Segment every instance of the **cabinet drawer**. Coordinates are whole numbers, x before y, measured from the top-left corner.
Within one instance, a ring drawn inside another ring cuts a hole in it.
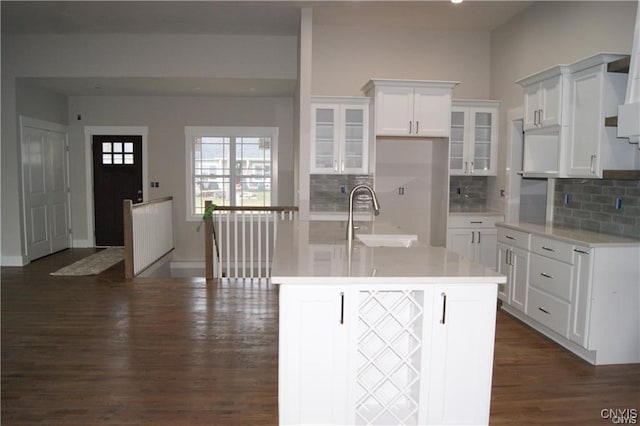
[[[529,316],[542,324],[565,337],[568,337],[569,322],[570,314],[570,304],[556,298],[530,286],[528,293],[527,308],[527,312]]]
[[[495,224],[504,221],[503,216],[489,215],[480,215],[476,216],[462,215],[450,215],[448,221],[448,228],[472,228],[476,229],[481,228],[494,228]]]
[[[572,265],[571,265],[532,253],[530,257],[530,264],[529,281],[530,285],[534,286],[549,293],[569,301],[571,300],[571,291]]]
[[[550,238],[535,235],[531,235],[531,251],[563,262],[573,264],[573,246],[572,244]]]
[[[515,247],[522,248],[529,251],[530,234],[522,231],[513,230],[508,228],[498,227],[498,241],[509,245]]]

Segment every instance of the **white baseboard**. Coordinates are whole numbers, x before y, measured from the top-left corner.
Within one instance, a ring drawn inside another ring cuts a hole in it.
[[[2,256],[1,261],[1,266],[13,267],[17,266],[18,267],[24,266],[30,262],[26,256]]]
[[[94,242],[88,239],[73,239],[72,243],[72,247],[75,248],[93,248],[95,247]]]
[[[170,266],[173,269],[204,269],[205,267],[205,262],[203,261],[171,261]]]

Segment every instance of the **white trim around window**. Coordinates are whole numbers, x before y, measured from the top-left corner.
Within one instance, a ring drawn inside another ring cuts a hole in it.
[[[196,138],[201,137],[267,137],[271,138],[271,205],[277,205],[278,170],[277,162],[278,154],[278,139],[279,129],[276,127],[265,127],[241,126],[237,127],[217,126],[185,126],[185,148],[186,174],[185,178],[186,210],[186,221],[201,221],[201,215],[194,212],[194,195],[193,191],[194,185],[194,143]]]

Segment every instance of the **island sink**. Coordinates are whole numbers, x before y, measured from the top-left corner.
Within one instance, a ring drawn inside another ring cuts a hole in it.
[[[498,284],[506,282],[505,276],[440,247],[431,247],[393,225],[374,221],[359,226],[353,241],[344,241],[345,222],[313,222],[298,220],[279,223],[271,280],[279,289],[279,347],[278,351],[279,423],[283,425],[317,424],[334,425],[396,425],[489,424],[497,293]]]

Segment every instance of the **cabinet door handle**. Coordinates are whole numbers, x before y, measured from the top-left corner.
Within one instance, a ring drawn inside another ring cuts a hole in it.
[[[534,126],[537,126],[538,124],[538,111],[540,110],[535,110],[534,113]]]
[[[549,274],[542,272],[541,271],[540,275],[546,278],[553,279],[553,276]]]
[[[472,161],[470,162],[471,166],[470,173],[473,174],[474,172],[474,161]]]
[[[592,156],[591,154],[590,167],[590,172],[593,174],[595,174],[595,162],[596,156],[594,153]]]
[[[578,249],[574,249],[574,253],[575,252],[587,255],[590,253],[583,250]]]
[[[419,121],[416,121],[416,134],[419,134]]]
[[[484,222],[482,221],[470,221],[471,224],[481,224]]]
[[[441,324],[445,324],[446,316],[446,307],[447,297],[446,293],[442,292],[441,295],[443,299],[442,313],[442,317],[440,321]]]
[[[468,166],[468,161],[465,161],[464,164],[464,169],[463,173],[466,174],[467,174]]]
[[[508,235],[504,236],[508,239],[513,240],[517,239],[516,238],[512,236]]]
[[[342,292],[340,293],[341,299],[341,305],[340,320],[340,324],[344,324],[344,292]]]
[[[507,255],[508,253],[508,261],[507,263],[512,266],[513,266],[513,254],[512,250],[508,250]]]
[[[552,313],[543,307],[538,307],[538,311],[539,310],[546,314],[550,315]]]
[[[336,160],[334,160],[334,167],[333,167],[335,172],[338,172],[338,161]]]
[[[474,244],[475,242],[475,232],[473,231],[471,232],[472,238],[471,243]]]
[[[539,109],[538,118],[538,124],[541,128],[542,124],[542,119],[543,113],[543,109]]]
[[[481,242],[481,233],[482,232],[478,231],[478,244],[482,243]]]
[[[412,134],[412,121],[409,121],[409,134]]]
[[[554,252],[556,251],[552,248],[546,246],[542,246],[542,249],[547,251]]]
[[[345,163],[343,159],[341,162],[341,171],[344,172],[345,168]]]

